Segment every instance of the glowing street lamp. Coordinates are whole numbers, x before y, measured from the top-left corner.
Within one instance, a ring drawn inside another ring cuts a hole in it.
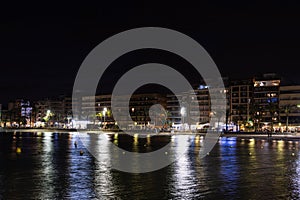
[[[181,107],[180,113],[182,117],[182,124],[184,124],[184,118],[186,114],[186,108],[185,107]]]
[[[105,121],[105,120],[107,109],[108,108],[104,107],[102,112],[104,117],[104,123]]]
[[[135,108],[133,107],[131,108],[131,112],[132,114],[131,115],[134,121],[134,117],[133,114],[135,110]]]

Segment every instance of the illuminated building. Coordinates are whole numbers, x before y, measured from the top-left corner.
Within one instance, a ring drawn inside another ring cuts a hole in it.
[[[280,93],[279,98],[280,98],[279,102],[280,110],[280,120],[285,130],[287,126],[295,126],[295,125],[299,126],[300,124],[300,107],[299,109],[300,103],[300,85],[296,85],[294,86],[280,86]]]
[[[67,117],[72,115],[71,108],[72,110],[72,104],[71,99],[70,97],[58,96],[60,97],[53,98],[49,98],[42,100],[36,101],[34,104],[34,109],[33,111],[36,121],[39,127],[42,122],[46,122],[48,126],[55,126],[61,128],[62,128],[67,121]],[[50,112],[51,116],[48,115],[50,114],[46,112]]]
[[[209,92],[209,86],[204,84],[200,84],[197,88],[192,91],[188,92],[184,92],[176,96],[174,95],[167,95],[167,109],[170,114],[170,119],[173,124],[179,123],[186,123],[189,125],[195,125],[198,123],[202,124],[210,122],[210,118],[212,117],[211,108],[211,98]],[[219,92],[225,93],[226,101],[226,107],[229,107],[228,95],[227,80],[225,77],[224,80],[226,89]],[[225,110],[228,108],[218,108],[221,110]],[[220,120],[225,122],[225,118]],[[193,91],[196,96],[193,96]],[[225,99],[220,100],[223,102]],[[180,107],[180,103],[181,105],[183,107]],[[219,91],[217,88],[216,91]],[[225,116],[225,113],[222,114]]]
[[[250,103],[251,105],[253,87],[252,80],[236,80],[231,82],[230,91],[230,120],[233,122],[241,124],[250,120]]]
[[[134,94],[130,97],[124,95],[116,97],[118,102],[117,108],[122,110],[123,109],[128,109],[131,117],[132,121],[134,121],[135,125],[147,125],[152,122],[148,113],[151,106],[156,104],[160,104],[164,107],[166,107],[166,98],[161,94],[154,93],[152,94]],[[76,110],[80,114],[76,115],[76,120],[81,121],[86,121],[89,123],[97,124],[100,122],[102,122],[114,124],[114,121],[111,110],[111,94],[105,95],[85,96],[77,103],[80,104]],[[123,121],[128,119],[123,116],[119,116],[119,120],[125,123],[131,123]],[[126,99],[130,98],[129,107],[130,108],[126,107]]]
[[[281,81],[279,76],[275,74],[263,74],[263,76],[259,77],[255,77],[253,80],[254,87],[253,90],[253,100],[252,105],[260,109],[258,111],[257,109],[257,114],[261,120],[261,124],[262,123],[278,122],[279,112],[279,95],[280,81]]]
[[[32,114],[32,108],[29,100],[19,99],[18,99],[13,102],[9,102],[7,111],[5,111],[5,115],[3,117],[2,115],[2,120],[5,121],[5,126],[16,127],[22,126],[23,127],[31,126],[33,121],[34,121]]]

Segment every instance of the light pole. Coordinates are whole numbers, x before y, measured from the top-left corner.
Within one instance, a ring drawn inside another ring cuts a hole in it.
[[[182,125],[184,129],[184,119],[186,112],[186,108],[185,107],[181,107],[180,113],[182,117]]]
[[[132,106],[131,111],[132,116],[131,116],[134,122],[135,118],[134,114],[135,108],[133,107]]]
[[[47,110],[46,115],[47,122],[47,126],[49,126],[49,122],[50,118],[52,115],[51,110]]]
[[[102,112],[104,117],[104,122],[105,124],[105,120],[107,109],[108,108],[104,107]]]
[[[260,129],[260,114],[262,114],[258,111],[256,112],[257,120],[257,125],[259,131]]]

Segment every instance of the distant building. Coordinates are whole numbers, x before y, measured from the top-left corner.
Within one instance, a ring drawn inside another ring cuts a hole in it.
[[[78,105],[75,111],[79,113],[73,118],[77,121],[84,121],[87,123],[99,124],[104,123],[109,123],[114,124],[114,119],[112,115],[111,104],[111,94],[107,95],[85,96],[80,99],[81,100],[76,101]],[[125,95],[117,97],[118,103],[117,108],[122,110],[123,109],[127,109],[133,122],[137,125],[141,125],[145,126],[151,123],[151,120],[149,114],[149,110],[152,105],[158,104],[162,104],[163,107],[166,107],[166,98],[161,94],[154,93],[152,94],[134,94],[130,97]],[[124,123],[131,123],[131,121],[127,121],[127,118],[124,116],[118,116],[120,120]],[[130,98],[129,107],[130,108],[126,107],[126,99]],[[85,126],[86,124],[80,126]]]
[[[275,74],[265,74],[260,77],[255,77],[253,80],[254,87],[253,90],[253,100],[251,104],[255,109],[256,111],[255,115],[256,117],[260,122],[265,124],[273,122],[274,123],[279,122],[279,105],[280,81],[281,81],[279,76]]]
[[[169,94],[165,96],[167,97],[166,103],[166,107],[169,113],[169,118],[170,122],[174,124],[178,124],[181,123],[182,120],[180,119],[182,118],[181,114],[180,110],[181,111],[180,103],[179,102],[182,98],[182,94],[180,95]],[[179,97],[179,100],[178,99]]]
[[[196,95],[192,95],[192,91],[188,92],[184,92],[180,94],[176,95],[171,94],[167,95],[166,106],[169,114],[168,118],[172,124],[185,124],[185,123],[189,125],[194,124],[202,120],[202,122],[207,122],[209,121],[208,117],[210,108],[208,104],[210,103],[208,99],[209,98],[207,89],[203,90],[199,91],[201,90],[194,91]],[[199,104],[199,98],[202,98],[202,102],[201,100],[202,105],[200,107]]]
[[[59,97],[53,98],[49,98],[42,100],[37,101],[34,103],[34,107],[33,111],[35,118],[36,126],[42,126],[46,123],[47,126],[54,126],[62,128],[67,122],[69,117],[73,116],[72,115],[71,108],[72,106],[71,97],[60,96]]]
[[[209,86],[202,84],[200,84],[197,89],[189,92],[184,92],[178,95],[167,95],[167,108],[170,114],[170,119],[173,124],[179,123],[181,124],[186,123],[189,125],[195,125],[198,123],[204,124],[209,122],[213,114],[211,111],[211,98],[209,92]],[[229,107],[229,103],[227,93],[228,95],[228,88],[223,91],[219,91],[225,94],[226,101],[225,105]],[[226,108],[220,108],[226,112]],[[224,103],[224,99],[221,99],[222,103]],[[196,96],[193,96],[193,91]],[[225,113],[221,113],[224,115],[225,117]],[[223,118],[222,121],[226,121]]]
[[[200,85],[198,89],[195,91],[197,96],[198,103],[200,112],[199,121],[201,123],[208,123],[210,120],[211,105],[209,91],[208,92],[208,87],[204,85]]]
[[[300,107],[299,109],[300,103],[300,85],[295,85],[293,86],[280,86],[279,104],[280,110],[280,120],[283,126],[286,127],[287,125],[291,125],[293,126],[298,125],[299,127],[300,123]]]
[[[3,125],[3,126],[12,127],[18,127],[22,126],[23,127],[27,126],[31,126],[31,125],[33,121],[32,111],[32,107],[30,101],[28,100],[22,99],[18,99],[13,102],[9,102],[8,105],[8,110],[7,110],[3,113],[2,120],[4,124]]]
[[[156,118],[151,120],[149,111],[152,105],[158,104],[162,105],[166,110],[166,96],[161,94],[155,93],[152,94],[133,94],[130,98],[129,107],[129,112],[132,119],[135,123],[137,125],[143,125],[145,126],[151,124],[155,126],[161,125],[161,122],[158,121],[157,116],[153,118]],[[122,101],[122,96],[118,96],[119,105],[117,108],[123,110],[128,108],[124,107],[125,104]]]
[[[226,111],[226,119],[217,119],[221,122],[233,123],[243,129],[242,127],[254,128],[256,130],[262,130],[271,125],[275,128],[282,130],[283,127],[294,126],[292,127],[300,126],[300,85],[282,85],[281,79],[278,75],[270,73],[244,80],[231,80],[223,78],[225,90],[216,88],[212,90],[204,82],[192,91],[183,92],[177,95],[171,94],[157,94],[159,93],[125,95],[117,97],[118,102],[116,106],[118,110],[123,110],[129,113],[129,116],[121,116],[123,112],[118,116],[118,121],[127,123],[132,123],[137,126],[155,125],[156,126],[166,123],[171,124],[183,124],[194,125],[198,123],[204,124],[210,122],[213,116],[225,116],[225,113],[218,113],[218,110],[222,111]],[[48,126],[82,128],[87,127],[87,124],[99,125],[108,124],[115,124],[111,106],[111,93],[106,95],[86,96],[72,99],[72,97],[62,96],[37,101],[32,104],[29,100],[19,99],[9,103],[4,109],[0,107],[0,124],[7,127],[30,126],[40,126],[40,124],[44,124]],[[149,113],[150,107],[156,104],[162,105],[166,112],[160,115],[166,116],[153,119]],[[220,94],[225,94],[225,104],[223,99],[212,99],[212,94]],[[216,105],[215,112],[212,111],[212,102]],[[130,98],[129,107],[125,100]],[[167,121],[162,119],[167,117]]]
[[[252,102],[253,92],[253,84],[252,80],[248,79],[250,80],[236,80],[231,82],[230,87],[230,99],[229,97],[230,105],[230,112],[229,110],[230,121],[241,124],[246,122],[250,120],[250,104],[254,102]]]

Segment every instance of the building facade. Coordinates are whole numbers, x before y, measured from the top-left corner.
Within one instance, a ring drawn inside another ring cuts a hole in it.
[[[173,124],[183,124],[187,123],[189,126],[199,124],[209,123],[212,116],[216,115],[217,113],[212,113],[211,106],[211,97],[209,91],[209,87],[203,84],[202,84],[197,87],[199,88],[189,92],[184,92],[176,96],[174,95],[167,95],[167,108],[170,114],[170,119]],[[224,99],[215,99],[216,105],[214,105],[220,109],[218,110],[222,110],[225,112],[228,107],[229,109],[229,103],[228,99],[229,89],[227,88],[220,90],[215,88],[214,92],[219,92],[224,94],[225,100],[225,107],[219,107],[218,102],[224,103]],[[223,118],[219,121],[225,122],[225,115],[227,114],[222,112]]]
[[[247,123],[250,119],[250,104],[252,103],[253,85],[252,80],[237,80],[231,82],[229,92],[230,90],[230,99],[229,97],[230,104],[230,108],[229,112],[230,120],[231,121],[237,124]]]
[[[300,85],[295,85],[293,86],[280,86],[279,104],[280,110],[280,121],[285,131],[291,129],[288,127],[292,127],[294,128],[298,126],[300,126]]]
[[[64,128],[70,124],[72,117],[72,102],[71,97],[61,96],[58,97],[54,98],[49,98],[42,100],[41,100],[34,102],[33,113],[35,120],[35,124],[33,125],[37,127],[46,126]]]
[[[129,113],[132,121],[128,120],[128,116],[118,116],[118,120],[122,123],[127,124],[132,124],[142,126],[150,125],[151,124],[155,126],[159,124],[158,121],[151,121],[150,117],[149,112],[150,107],[156,104],[159,104],[166,108],[166,98],[163,94],[154,93],[152,94],[133,94],[132,96],[124,95],[116,97],[117,101],[116,109],[122,110],[126,109]],[[115,123],[114,119],[112,115],[111,102],[111,94],[105,95],[88,96],[84,97],[79,101],[80,105],[78,109],[80,114],[74,119],[79,123],[81,120],[81,126],[85,127],[88,124],[101,124],[105,123],[106,125]],[[129,98],[129,109],[126,101]]]
[[[226,120],[222,119],[221,121],[235,124],[243,129],[250,128],[247,130],[264,130],[272,127],[284,131],[288,131],[292,128],[300,127],[300,85],[282,85],[280,77],[275,74],[263,74],[263,75],[252,79],[240,80],[232,80],[229,84],[225,84],[226,88],[220,93],[226,93],[226,107],[219,110],[226,110]],[[35,126],[39,127],[43,122],[46,126],[64,128],[62,127],[82,128],[87,126],[87,124],[115,124],[111,106],[111,93],[106,95],[86,96],[76,99],[72,99],[72,97],[62,96],[37,101],[33,103],[28,100],[20,99],[8,103],[4,110],[0,110],[1,122],[2,126],[12,127]],[[212,100],[216,101],[211,98],[209,87],[204,84],[200,84],[195,90],[184,92],[178,95],[170,94],[138,94],[118,96],[116,108],[120,110],[128,110],[129,116],[121,116],[123,112],[118,116],[118,120],[127,124],[131,123],[137,126],[160,126],[165,123],[172,124],[183,124],[194,125],[198,123],[203,124],[210,122],[212,117],[217,115],[217,113],[212,113],[211,104]],[[158,117],[151,118],[150,108],[159,103],[167,112],[161,113],[164,117]],[[126,101],[130,98],[129,107]],[[224,98],[217,101],[222,101],[224,104]],[[82,126],[76,126],[82,122]],[[214,89],[218,92],[218,88]]]
[[[264,126],[273,126],[274,123],[278,123],[279,121],[279,105],[280,81],[281,83],[280,77],[279,77],[275,74],[264,74],[263,76],[259,77],[255,77],[253,80],[254,85],[253,92],[253,100],[251,104],[253,112],[253,117],[257,124],[258,123],[259,128]]]
[[[32,108],[31,103],[29,100],[23,99],[18,99],[16,100],[8,103],[8,109],[3,111],[1,116],[2,126],[7,127],[27,127],[32,126],[33,121],[34,123],[34,118],[32,114]]]

